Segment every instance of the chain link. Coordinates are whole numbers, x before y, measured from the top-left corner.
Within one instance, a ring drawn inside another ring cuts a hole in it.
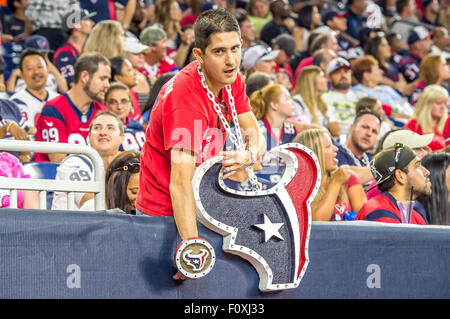
[[[227,92],[228,96],[228,101],[232,117],[233,122],[235,127],[236,135],[232,132],[227,120],[223,114],[219,105],[216,101],[214,95],[206,83],[205,77],[203,73],[200,69],[200,64],[198,64],[197,69],[198,73],[201,78],[201,84],[206,90],[208,99],[213,103],[213,107],[217,114],[227,134],[227,135],[238,150],[245,150],[245,146],[241,132],[240,126],[238,121],[237,112],[235,108],[235,103],[234,98],[232,94],[231,85],[226,85],[225,88]],[[252,186],[255,190],[262,190],[262,185],[258,180],[253,170],[253,168],[251,165],[246,168],[250,182]]]

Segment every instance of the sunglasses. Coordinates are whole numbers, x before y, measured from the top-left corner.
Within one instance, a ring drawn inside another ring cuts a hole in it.
[[[131,173],[136,173],[140,171],[140,163],[136,162],[132,163],[130,163],[121,167],[115,169],[114,171],[129,171]]]

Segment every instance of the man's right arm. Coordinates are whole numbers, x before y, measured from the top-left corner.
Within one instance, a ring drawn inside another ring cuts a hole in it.
[[[196,157],[194,152],[188,150],[176,149],[171,149],[171,172],[169,189],[171,197],[174,216],[179,235],[183,241],[193,237],[198,237],[193,189],[192,186],[192,181],[195,171],[195,167]]]
[[[178,232],[182,240],[186,240],[190,238],[198,237],[195,206],[192,184],[192,180],[195,170],[196,157],[194,152],[187,150],[171,148],[171,172],[169,189],[171,197],[174,217]],[[186,279],[186,277],[178,270],[172,279]]]

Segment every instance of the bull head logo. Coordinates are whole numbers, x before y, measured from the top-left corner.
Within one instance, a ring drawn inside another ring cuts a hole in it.
[[[215,260],[215,252],[210,243],[203,239],[199,238],[191,238],[180,243],[175,252],[175,262],[179,271],[187,277],[193,279],[202,277],[208,274],[214,266]]]
[[[196,254],[194,254],[192,250],[189,250],[183,253],[183,259],[188,266],[192,267],[193,271],[200,271],[203,267],[209,254],[208,250],[204,249],[200,249],[200,253]]]
[[[279,182],[269,189],[256,191],[243,191],[232,189],[226,186],[222,178],[222,157],[214,157],[200,165],[197,169],[193,179],[194,198],[196,203],[197,217],[202,224],[223,236],[223,251],[238,255],[251,263],[256,270],[260,278],[259,289],[263,291],[270,291],[294,288],[298,286],[306,270],[309,261],[308,252],[311,218],[310,205],[320,186],[320,166],[314,153],[303,145],[295,143],[289,143],[277,147],[270,151],[281,158],[286,166]]]

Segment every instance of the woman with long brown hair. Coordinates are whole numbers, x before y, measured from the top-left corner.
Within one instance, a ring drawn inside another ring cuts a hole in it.
[[[118,208],[124,211],[125,213],[135,215],[135,202],[138,190],[139,190],[139,182],[140,160],[139,153],[130,151],[125,151],[116,156],[114,160],[110,164],[106,172],[105,178],[106,198],[106,205],[107,209],[111,209]]]
[[[182,12],[178,3],[176,0],[155,0],[155,9],[153,21],[154,24],[159,24],[165,31],[167,35],[169,42],[169,47],[168,54],[177,49],[176,41],[178,39],[181,28],[180,22],[182,17]]]
[[[416,84],[416,88],[410,97],[409,100],[412,105],[415,105],[426,86],[433,84],[443,86],[444,82],[450,80],[450,68],[447,62],[444,57],[438,54],[429,54],[423,58],[419,68],[419,76],[418,81]]]

